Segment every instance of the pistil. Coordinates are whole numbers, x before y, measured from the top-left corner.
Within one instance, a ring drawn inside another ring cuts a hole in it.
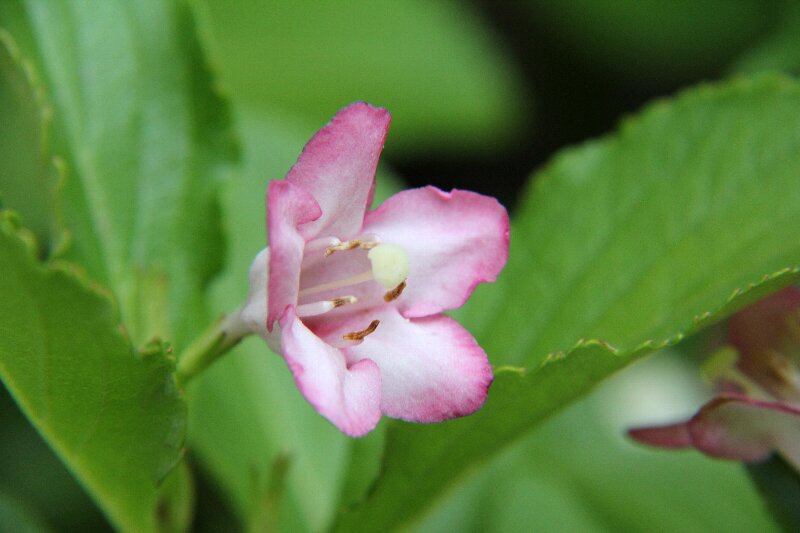
[[[371,241],[365,242],[358,240],[351,240],[334,247],[326,248],[326,258],[330,249],[341,250],[350,250],[361,247],[368,247],[369,251],[367,256],[371,264],[371,270],[341,279],[305,288],[299,291],[298,296],[303,297],[313,294],[346,287],[367,281],[374,280],[386,289],[391,289],[384,297],[385,301],[389,302],[399,297],[405,287],[409,266],[407,254],[402,247],[389,244],[381,244]]]
[[[326,291],[345,287],[372,280],[374,277],[372,271],[370,270],[346,278],[325,283],[300,290],[297,296],[301,297]]]
[[[316,294],[348,287],[373,280],[385,288],[390,289],[382,296],[385,302],[394,301],[401,295],[406,286],[406,278],[408,274],[408,259],[404,248],[394,245],[382,244],[372,241],[351,240],[332,245],[329,244],[337,239],[332,238],[323,238],[311,242],[314,248],[321,249],[326,245],[325,258],[336,251],[352,250],[358,248],[370,249],[367,256],[371,264],[370,270],[348,277],[319,284],[301,289],[298,293],[298,298],[304,298]],[[353,294],[340,297],[301,304],[296,307],[297,317],[311,317],[321,315],[340,307],[356,303],[358,300]],[[374,331],[380,323],[374,319],[366,329],[344,335],[344,340],[359,341]]]

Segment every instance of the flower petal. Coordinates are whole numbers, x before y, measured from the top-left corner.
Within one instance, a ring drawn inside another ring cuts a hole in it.
[[[298,160],[287,176],[287,180],[309,191],[322,208],[322,216],[309,225],[308,231],[319,236],[334,236],[344,239],[349,238],[359,231],[365,213],[372,201],[376,169],[390,123],[390,115],[385,109],[375,107],[363,102],[356,102],[344,108],[308,142]]]
[[[347,365],[341,351],[325,343],[309,330],[290,308],[281,320],[282,336],[282,353],[294,377],[295,382],[303,395],[315,409],[345,433],[351,436],[362,436],[375,428],[381,416],[380,403],[381,378],[379,368],[374,362],[366,360]]]
[[[773,350],[782,352],[786,342],[794,337],[794,327],[797,321],[797,314],[800,309],[800,287],[790,286],[767,297],[747,307],[733,315],[729,322],[729,340],[744,357],[756,357],[765,350]]]
[[[373,320],[381,321],[376,330],[364,338],[360,344],[342,349],[349,362],[374,361],[381,369],[381,410],[388,416],[416,422],[437,422],[470,414],[482,406],[493,378],[492,371],[485,353],[470,334],[454,320],[447,316],[441,315],[410,320],[405,318],[391,305],[382,308],[358,312],[332,320],[321,320],[319,329],[322,336],[332,342],[341,342],[342,333],[361,331]]]
[[[493,198],[466,191],[454,190],[448,193],[431,186],[423,188],[407,190],[394,195],[366,216],[363,234],[377,234],[383,242],[400,245],[408,252],[410,265],[407,286],[397,304],[405,317],[427,316],[462,306],[479,282],[494,281],[507,261],[509,240],[509,221],[506,209]]]
[[[798,390],[795,366],[800,365],[800,288],[791,286],[771,295],[733,315],[730,319],[728,333],[729,341],[737,350],[739,354],[737,365],[741,371],[777,398],[794,402],[800,402],[800,390]]]
[[[244,327],[263,338],[273,351],[278,351],[280,346],[280,332],[276,330],[270,333],[267,329],[268,271],[270,252],[269,248],[265,248],[256,256],[249,270],[249,292],[247,301],[238,313]]]
[[[800,468],[800,408],[784,403],[759,401],[742,395],[723,395],[715,398],[701,408],[699,412],[687,422],[668,426],[632,429],[628,433],[637,441],[659,447],[672,448],[694,447],[710,456],[749,462],[762,461],[775,451],[779,451],[789,462]]]
[[[320,207],[311,194],[304,189],[288,181],[272,181],[269,185],[267,198],[268,210],[267,223],[270,248],[269,272],[267,329],[271,331],[274,322],[282,316],[288,306],[296,304],[304,249],[306,239],[297,226],[319,219],[321,215]]]
[[[662,448],[679,449],[692,447],[692,443],[687,423],[679,423],[670,425],[636,428],[627,431],[631,437],[640,443]]]
[[[800,465],[800,409],[783,403],[759,401],[745,396],[731,395],[717,397],[703,407],[689,423],[689,430],[696,448],[712,456],[740,460],[748,462],[756,462],[766,459],[773,451],[780,451],[787,459]]]

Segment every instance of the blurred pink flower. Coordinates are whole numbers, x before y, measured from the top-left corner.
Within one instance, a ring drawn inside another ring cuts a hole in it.
[[[388,199],[376,210],[368,211],[373,195],[376,168],[391,118],[387,110],[356,102],[343,109],[311,139],[285,180],[271,182],[267,193],[269,248],[259,253],[250,270],[251,294],[241,314],[243,321],[285,359],[303,396],[324,416],[348,435],[361,436],[374,429],[382,414],[415,422],[435,422],[470,414],[482,406],[493,378],[486,354],[467,331],[441,311],[461,307],[479,282],[493,281],[507,262],[510,224],[505,210],[495,199],[459,189],[446,193],[434,187],[406,190]]]
[[[632,429],[629,434],[639,442],[665,448],[694,448],[711,456],[748,462],[761,462],[777,451],[800,472],[800,289],[791,286],[733,315],[729,324],[729,342],[735,352],[721,352],[711,365],[720,394],[705,405],[688,421],[672,425]]]

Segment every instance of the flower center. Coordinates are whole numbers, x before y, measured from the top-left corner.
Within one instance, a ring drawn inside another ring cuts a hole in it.
[[[370,287],[366,282],[372,282],[387,290],[383,294],[383,302],[390,302],[398,298],[404,290],[409,269],[408,255],[402,247],[392,244],[380,243],[377,238],[356,239],[342,242],[334,238],[322,238],[308,243],[304,251],[304,265],[298,299],[304,302],[296,307],[297,315],[302,318],[321,315],[340,307],[357,303],[368,306],[376,298],[374,286]],[[376,329],[374,320],[366,330],[345,335],[345,339],[360,340]],[[343,256],[331,257],[337,252],[348,252]],[[368,262],[370,269],[358,272],[358,267],[365,268]],[[318,300],[312,297],[317,295],[324,296]],[[359,273],[349,274],[354,271]]]
[[[796,403],[800,402],[800,373],[795,365],[780,353],[766,350],[752,356],[757,358],[755,365],[751,364],[743,369],[736,365],[740,355],[732,348],[726,346],[713,355],[703,365],[703,373],[710,382],[724,381],[735,385],[748,395],[766,401],[788,401]]]

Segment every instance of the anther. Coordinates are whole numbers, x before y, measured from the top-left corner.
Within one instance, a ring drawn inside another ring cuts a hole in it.
[[[371,322],[365,329],[360,331],[348,333],[342,336],[344,340],[357,341],[363,340],[367,336],[375,331],[380,323],[380,321],[376,319]]]
[[[404,280],[398,285],[394,288],[384,294],[383,298],[385,302],[390,302],[395,300],[401,295],[403,291],[406,287],[406,281]]]
[[[358,248],[368,250],[376,247],[379,243],[372,241],[364,241],[356,239],[353,239],[333,245],[327,247],[324,253],[324,257],[328,257],[337,251],[346,251]]]
[[[405,283],[409,268],[408,255],[402,247],[390,244],[380,244],[377,240],[352,240],[326,248],[326,257],[338,250],[348,250],[358,248],[370,249],[367,256],[371,266],[370,270],[341,279],[336,279],[316,285],[303,287],[297,295],[303,297],[322,292],[344,288],[373,280],[384,288],[389,290],[384,296],[385,301],[389,302],[399,297],[405,287]]]
[[[320,315],[328,312],[334,309],[347,305],[357,303],[357,297],[350,295],[329,300],[325,300],[306,304],[298,305],[296,309],[296,313],[298,317],[307,317]]]
[[[345,305],[355,303],[358,299],[354,296],[348,296],[344,297],[340,297],[332,299],[331,302],[334,308],[341,307]]]
[[[763,373],[769,379],[775,382],[778,386],[788,388],[795,388],[800,381],[800,377],[796,367],[780,353],[766,351],[760,355],[763,359]]]

